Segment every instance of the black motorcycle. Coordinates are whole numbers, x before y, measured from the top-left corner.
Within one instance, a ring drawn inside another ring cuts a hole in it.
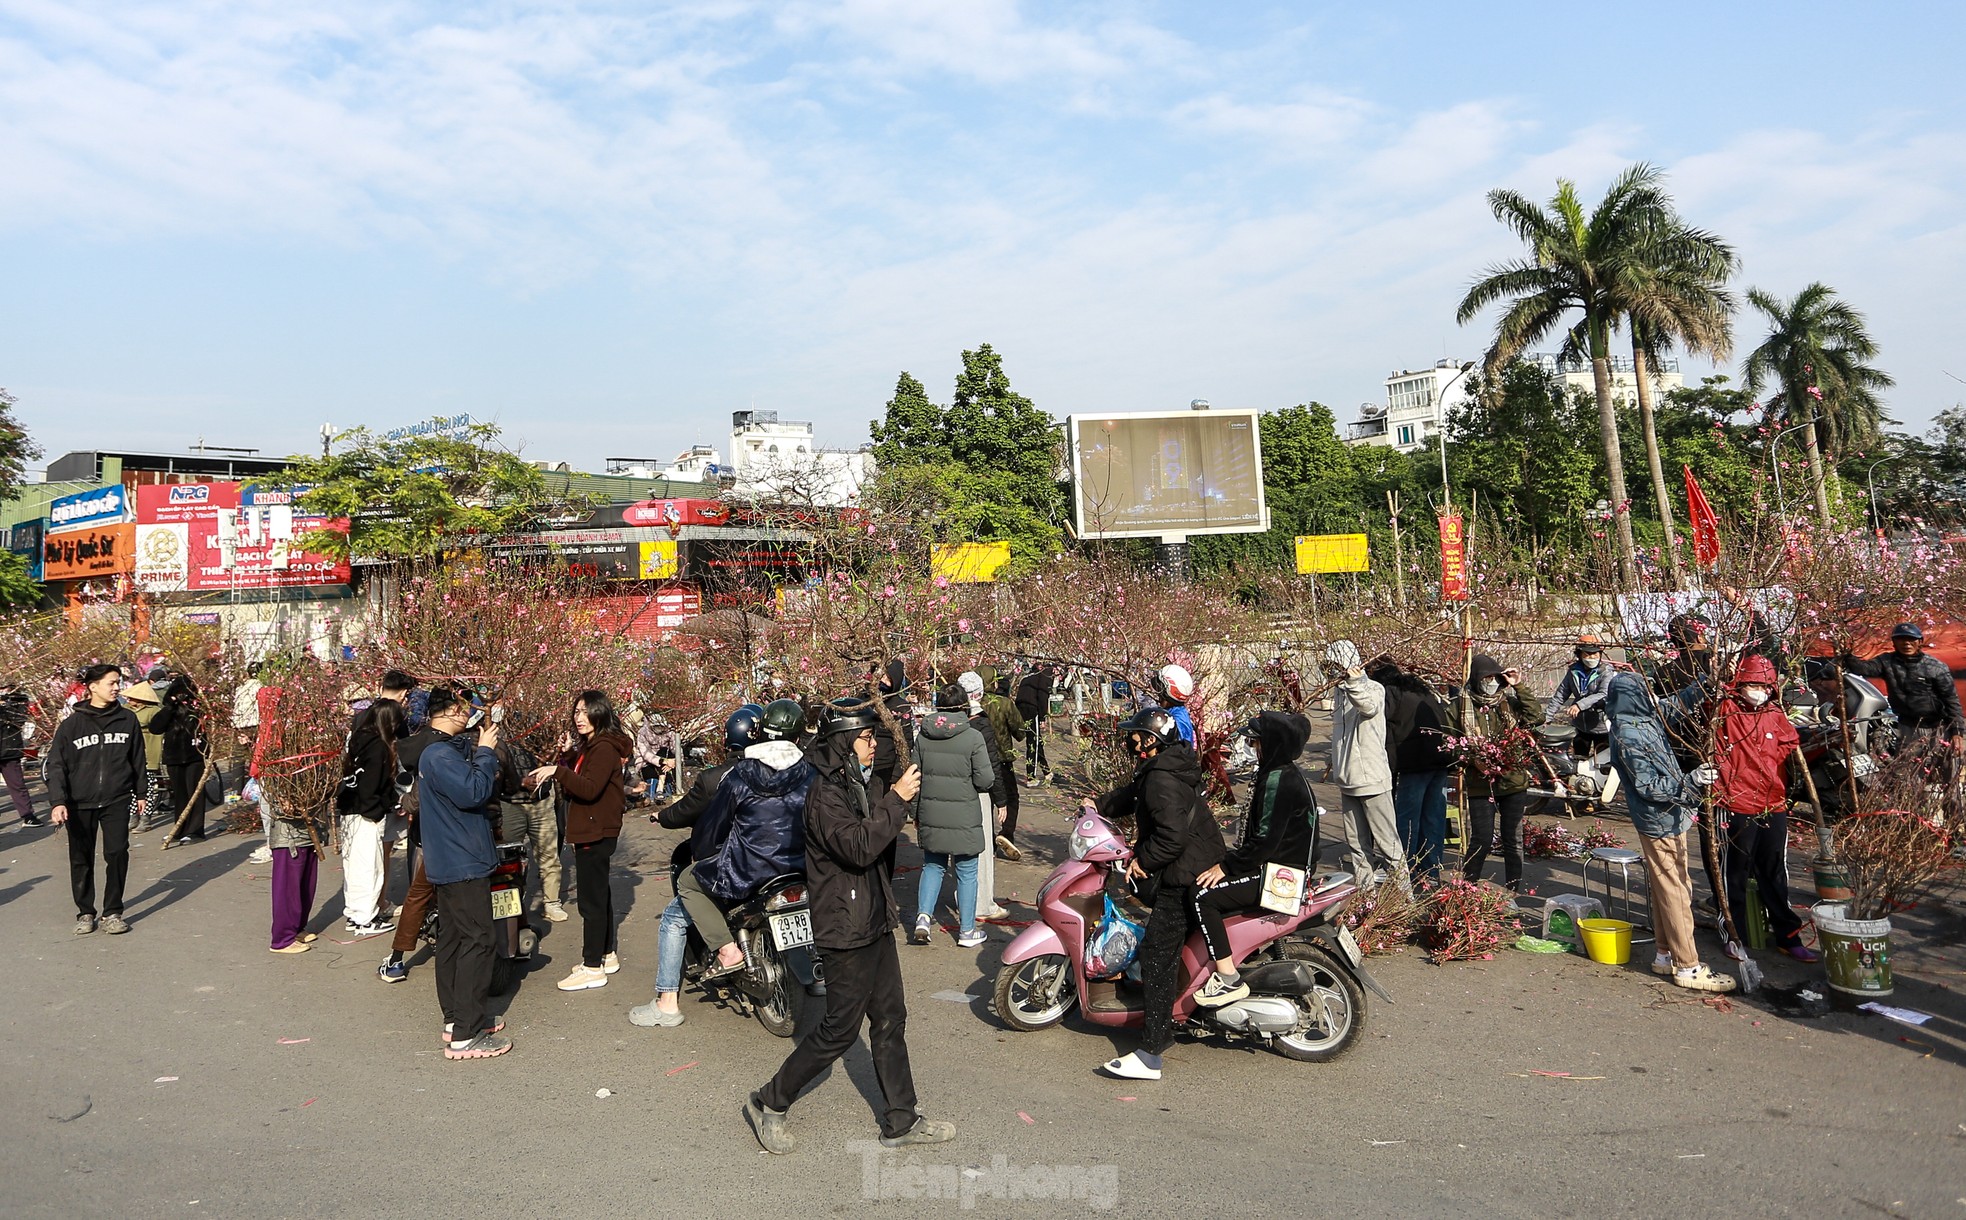
[[[688,933],[683,972],[686,983],[695,983],[705,994],[745,1015],[755,1015],[763,1027],[775,1037],[792,1037],[811,997],[824,996],[823,976],[813,942],[806,881],[802,875],[786,874],[769,880],[749,898],[728,908],[727,918],[734,939],[745,955],[743,966],[735,971],[705,978],[717,961],[693,924]]]
[[[539,937],[526,918],[524,896],[529,853],[526,842],[496,844],[497,862],[490,877],[495,957],[491,977],[490,994],[497,996],[509,993],[529,968]],[[418,938],[435,949],[439,927],[437,905],[433,900],[427,909]]]

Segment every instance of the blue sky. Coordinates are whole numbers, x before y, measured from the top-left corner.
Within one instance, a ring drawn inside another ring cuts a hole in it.
[[[1672,5],[1584,10],[1572,5],[1224,5],[863,0],[654,4],[282,3],[0,0],[0,378],[44,447],[245,445],[280,454],[314,447],[321,423],[389,425],[460,411],[499,421],[530,456],[597,468],[605,455],[667,456],[698,439],[722,443],[731,409],[755,407],[817,422],[822,443],[857,444],[905,368],[945,399],[963,348],[993,342],[1017,387],[1053,413],[1328,402],[1347,420],[1392,369],[1481,353],[1487,333],[1453,324],[1453,306],[1481,267],[1515,252],[1482,200],[1497,185],[1545,198],[1564,175],[1592,194],[1632,160],[1661,164],[1686,216],[1736,243],[1750,284],[1783,294],[1826,280],[1870,316],[1899,420],[1918,427],[1966,395],[1959,329],[1966,286],[1966,117],[1954,55],[1965,40],[1958,6]]]

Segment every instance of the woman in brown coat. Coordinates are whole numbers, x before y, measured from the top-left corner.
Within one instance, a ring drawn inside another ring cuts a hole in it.
[[[633,745],[621,728],[611,701],[600,690],[586,690],[575,697],[567,752],[559,764],[538,767],[526,777],[527,786],[534,787],[549,780],[559,783],[569,800],[565,839],[573,845],[578,907],[583,923],[583,960],[557,987],[569,992],[600,987],[619,969],[608,866],[619,836],[626,802],[624,767],[633,757]]]

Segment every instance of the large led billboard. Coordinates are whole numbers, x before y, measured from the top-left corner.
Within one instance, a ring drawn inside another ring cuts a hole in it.
[[[1075,525],[1081,538],[1159,537],[1213,533],[1260,532],[1268,527],[1261,463],[1259,417],[1255,410],[1192,410],[1168,412],[1068,416],[1068,435],[1071,450]]]

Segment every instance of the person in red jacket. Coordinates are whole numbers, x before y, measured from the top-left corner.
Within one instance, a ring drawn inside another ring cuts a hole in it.
[[[1760,901],[1781,950],[1800,961],[1815,962],[1819,955],[1799,942],[1800,920],[1790,906],[1787,879],[1787,765],[1800,739],[1776,696],[1780,686],[1772,662],[1758,654],[1743,658],[1715,715],[1715,810],[1727,823],[1726,888],[1736,930],[1747,927],[1747,885],[1751,876],[1758,887]],[[1729,955],[1745,960],[1745,948],[1729,944]]]

